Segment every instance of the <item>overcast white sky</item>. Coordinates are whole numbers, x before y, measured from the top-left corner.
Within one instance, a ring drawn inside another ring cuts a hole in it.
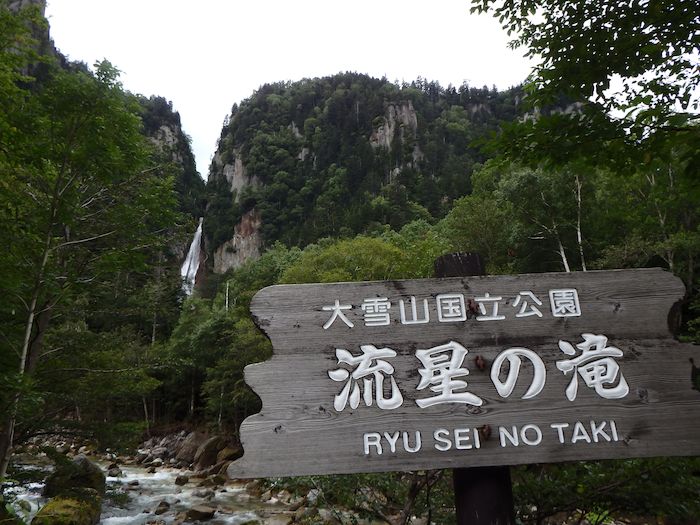
[[[355,0],[349,1],[321,0],[48,0],[47,12],[55,45],[71,59],[90,63],[106,58],[121,70],[125,89],[145,95],[160,95],[172,101],[182,120],[184,130],[191,138],[199,172],[205,179],[223,121],[234,103],[239,103],[264,83],[332,75],[346,70],[399,81],[423,78],[457,86],[465,80],[476,87],[495,85],[502,90],[523,81],[531,69],[521,50],[513,51],[507,47],[508,37],[491,16],[469,14],[469,0]]]

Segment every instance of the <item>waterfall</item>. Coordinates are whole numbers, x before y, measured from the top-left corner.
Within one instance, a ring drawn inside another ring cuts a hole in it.
[[[200,260],[200,249],[203,218],[200,218],[198,227],[191,242],[187,256],[181,267],[180,273],[183,280],[182,287],[187,296],[192,295],[195,284],[195,279],[199,268]]]

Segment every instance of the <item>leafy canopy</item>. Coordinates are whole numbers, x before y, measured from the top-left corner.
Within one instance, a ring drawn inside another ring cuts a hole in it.
[[[699,123],[700,12],[696,0],[613,0],[591,1],[567,0],[471,0],[472,12],[490,12],[514,38],[512,47],[526,47],[526,55],[537,61],[527,88],[531,104],[543,113],[538,118],[507,127],[497,146],[514,158],[535,163],[543,161],[564,164],[573,156],[583,157],[599,165],[615,165],[617,169],[631,169],[641,159],[668,154],[668,150],[681,147],[690,160],[698,161]],[[547,112],[547,108],[563,101],[586,104],[573,113]]]

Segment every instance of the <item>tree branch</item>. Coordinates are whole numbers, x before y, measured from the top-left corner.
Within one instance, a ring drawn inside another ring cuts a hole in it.
[[[116,233],[116,230],[114,230],[109,232],[88,238],[73,241],[69,241],[61,243],[53,248],[56,249],[62,248],[70,245],[74,245],[93,241]]]

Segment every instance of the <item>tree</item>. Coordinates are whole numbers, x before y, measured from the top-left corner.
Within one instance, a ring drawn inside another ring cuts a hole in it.
[[[111,286],[123,272],[146,270],[149,265],[149,256],[167,244],[167,228],[176,223],[176,203],[172,189],[173,181],[149,165],[147,142],[142,135],[138,104],[133,97],[122,90],[118,80],[118,71],[106,61],[96,65],[95,73],[51,69],[40,84],[14,83],[18,90],[14,95],[21,104],[4,115],[4,129],[10,131],[0,137],[0,167],[3,172],[3,191],[0,195],[0,214],[4,225],[0,239],[7,249],[2,281],[4,337],[0,343],[10,368],[1,370],[26,389],[42,357],[45,337],[53,319],[84,290]],[[0,436],[0,477],[4,477],[10,457],[22,398],[20,388],[2,393],[7,409]]]
[[[471,0],[472,12],[491,13],[514,38],[510,45],[527,47],[526,55],[537,61],[528,86],[530,103],[544,112],[540,117],[508,128],[498,144],[515,158],[563,163],[578,155],[601,165],[615,163],[619,170],[635,165],[642,149],[653,155],[661,143],[672,141],[683,148],[689,159],[698,160],[700,138],[698,113],[700,78],[697,72],[699,62],[697,51],[700,40],[700,17],[695,0],[633,0],[629,2],[562,0]],[[546,108],[573,102],[586,104],[571,113],[547,112]]]

